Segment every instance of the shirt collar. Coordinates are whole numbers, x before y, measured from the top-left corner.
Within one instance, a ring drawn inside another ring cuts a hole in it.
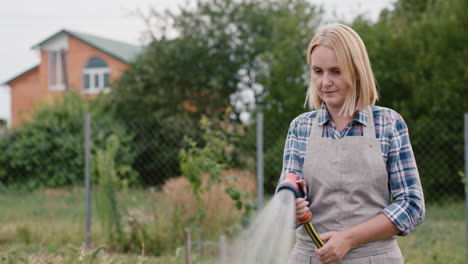
[[[318,126],[322,126],[326,123],[331,120],[330,116],[327,109],[326,105],[323,101],[320,109],[319,109],[317,114],[318,120]],[[352,122],[355,122],[360,123],[365,126],[367,126],[368,119],[368,115],[367,111],[361,110],[360,110],[355,116]]]

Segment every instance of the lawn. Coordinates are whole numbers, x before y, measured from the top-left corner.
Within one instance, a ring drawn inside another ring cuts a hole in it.
[[[180,263],[179,259],[184,259],[175,255],[155,257],[149,256],[141,247],[141,253],[121,254],[113,253],[102,250],[86,251],[82,246],[85,239],[85,213],[84,190],[80,188],[67,188],[65,189],[52,189],[40,190],[30,193],[4,191],[0,193],[0,239],[0,263],[58,263],[159,263],[163,264]],[[97,249],[101,245],[99,237],[100,227],[96,220],[93,216],[92,229],[92,240]],[[126,200],[124,204],[129,205],[138,201],[146,201],[141,197],[150,195],[150,191],[135,190],[132,198]],[[141,207],[149,206],[145,202]],[[96,215],[94,210],[91,215]],[[99,258],[93,262],[93,258]]]
[[[435,205],[427,205],[426,212],[426,221],[412,233],[405,237],[402,237],[398,240],[407,264],[461,264],[466,263],[467,256],[466,239],[466,226],[464,214],[465,207],[463,202],[451,202],[451,203]]]
[[[76,188],[38,190],[31,193],[4,190],[0,192],[0,259],[0,263],[144,263],[184,264],[182,233],[183,228],[168,228],[168,224],[178,224],[182,227],[183,223],[177,223],[169,216],[165,219],[166,225],[151,226],[156,235],[166,233],[166,237],[174,236],[173,249],[165,251],[162,255],[152,251],[155,247],[148,245],[136,245],[137,250],[133,249],[126,254],[119,254],[106,250],[98,251],[85,251],[80,248],[85,238],[84,219],[85,212],[84,193],[83,188]],[[407,264],[435,264],[466,263],[466,246],[464,214],[464,205],[462,201],[448,203],[441,205],[428,205],[426,221],[412,233],[408,236],[399,238],[399,242]],[[157,201],[148,197],[155,197],[156,191],[147,189],[129,190],[120,196],[127,197],[121,201],[128,208],[142,212],[151,211]],[[93,216],[93,242],[97,249],[102,243],[99,233],[101,228]],[[208,262],[195,259],[194,263],[204,263]],[[169,212],[159,210],[158,213]],[[212,230],[219,230],[218,226]],[[180,234],[169,234],[172,232]],[[93,262],[93,257],[97,259]]]

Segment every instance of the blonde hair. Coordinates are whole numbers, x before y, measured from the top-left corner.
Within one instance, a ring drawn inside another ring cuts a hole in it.
[[[345,101],[339,115],[352,116],[357,110],[362,110],[370,105],[374,105],[378,97],[374,76],[371,67],[369,59],[364,43],[357,33],[351,27],[341,24],[330,24],[319,29],[308,45],[307,54],[307,63],[311,67],[311,54],[314,48],[318,46],[325,46],[331,48],[336,54],[338,66],[344,77],[345,81],[349,87]],[[308,103],[310,108],[320,108],[322,102],[312,80],[311,79],[308,89],[306,99],[306,105]]]

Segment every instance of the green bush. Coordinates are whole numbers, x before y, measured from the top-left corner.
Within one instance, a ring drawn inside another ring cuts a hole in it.
[[[234,151],[234,143],[238,141],[237,130],[229,121],[226,115],[221,122],[212,122],[205,115],[201,118],[200,123],[203,133],[204,146],[197,145],[196,141],[187,137],[185,139],[187,146],[180,150],[179,156],[180,158],[180,165],[183,175],[190,183],[193,195],[197,202],[198,219],[200,229],[204,228],[207,212],[213,200],[210,194],[205,201],[202,197],[202,193],[211,193],[212,187],[228,180],[221,177],[221,173],[228,167],[232,161],[231,155]],[[225,191],[235,203],[238,210],[244,210],[244,218],[247,220],[251,212],[254,208],[254,204],[248,201],[250,197],[250,193],[240,190],[234,186],[230,185],[225,187]],[[205,173],[208,177],[204,184],[203,179]]]
[[[18,127],[7,132],[0,142],[0,184],[5,185],[11,185],[31,189],[41,186],[54,187],[69,185],[83,182],[84,174],[84,121],[85,113],[89,111],[93,113],[88,101],[80,97],[80,95],[72,92],[66,92],[63,99],[57,98],[54,103],[48,102],[38,106],[31,120]],[[93,119],[92,124],[92,152],[103,147],[107,138],[112,134],[116,135],[121,142],[116,163],[116,169],[119,177],[134,182],[136,178],[135,172],[130,168],[135,156],[129,147],[132,137],[127,132],[124,127],[105,115],[92,115]]]

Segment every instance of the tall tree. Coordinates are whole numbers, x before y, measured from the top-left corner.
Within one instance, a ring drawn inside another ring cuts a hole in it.
[[[132,68],[121,78],[112,94],[112,102],[117,116],[135,125],[137,143],[140,147],[140,157],[136,166],[142,176],[150,183],[161,183],[164,178],[179,174],[177,153],[181,146],[182,136],[187,134],[194,138],[201,133],[195,124],[203,114],[214,119],[224,114],[226,107],[235,102],[234,112],[238,115],[245,109],[254,109],[253,105],[261,97],[272,118],[277,114],[290,117],[297,109],[295,98],[283,101],[283,97],[301,98],[305,95],[304,62],[306,45],[318,20],[320,12],[305,0],[276,0],[256,1],[252,0],[234,1],[209,0],[198,1],[195,9],[182,8],[177,14],[169,13],[163,15],[178,36],[169,39],[165,34],[151,42]],[[247,100],[245,94],[240,95],[239,91],[250,93],[253,100]],[[150,134],[158,137],[150,143],[146,143]],[[158,168],[167,168],[159,172]]]
[[[468,69],[464,60],[468,54],[467,46],[468,36],[464,32],[468,19],[465,13],[467,3],[463,0],[417,0],[407,1],[401,0],[396,2],[394,11],[384,11],[376,24],[360,20],[355,21],[354,26],[362,36],[367,45],[382,98],[381,104],[392,107],[400,112],[407,121],[410,130],[413,146],[424,187],[428,198],[435,197],[435,194],[445,190],[452,195],[463,197],[463,186],[459,175],[463,170],[463,113],[468,111],[467,89]]]

